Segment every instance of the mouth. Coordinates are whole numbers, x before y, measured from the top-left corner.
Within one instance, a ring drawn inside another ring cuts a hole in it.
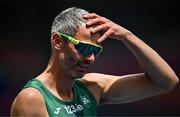
[[[88,69],[89,65],[87,64],[77,64],[77,67],[78,71],[82,72],[86,72]]]

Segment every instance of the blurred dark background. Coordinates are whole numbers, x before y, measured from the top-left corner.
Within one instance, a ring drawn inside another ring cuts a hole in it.
[[[73,6],[80,7],[108,18],[126,28],[130,30],[157,51],[169,64],[174,70],[179,77],[180,75],[180,53],[179,55],[180,47],[180,15],[179,10],[180,4],[174,0],[152,0],[148,1],[142,0],[67,0],[51,0],[47,1],[39,0],[1,0],[0,3],[0,115],[9,115],[11,105],[14,98],[29,79],[34,78],[44,70],[51,54],[50,41],[50,33],[51,25],[55,16],[62,10]],[[99,106],[98,111],[98,115],[104,115],[108,116],[117,115],[162,115],[180,115],[180,89],[178,86],[176,89],[169,93],[132,103],[117,105]],[[92,72],[98,72],[117,75],[123,75],[133,73],[142,72],[135,58],[125,46],[120,41],[109,39],[103,42],[104,50],[95,63],[91,67],[89,71]]]

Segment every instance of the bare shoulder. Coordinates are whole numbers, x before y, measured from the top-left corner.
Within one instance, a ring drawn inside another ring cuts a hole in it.
[[[81,80],[88,88],[92,93],[95,97],[98,104],[99,104],[101,97],[101,95],[105,85],[106,85],[107,82],[108,84],[108,80],[111,76],[112,75],[108,75],[100,73],[89,73],[85,75]]]
[[[89,73],[85,75],[82,80],[86,82],[87,83],[93,84],[91,83],[98,85],[100,88],[101,86],[102,91],[105,87],[106,86],[110,84],[110,83],[120,78],[121,77],[125,77],[123,76],[119,76],[106,74],[100,73]]]
[[[24,89],[18,94],[13,103],[11,109],[11,115],[16,116],[22,115],[24,116],[31,115],[29,116],[37,115],[35,116],[40,115],[46,115],[47,113],[45,105],[44,99],[42,95],[37,89],[33,88],[27,88],[25,89]]]
[[[110,75],[99,73],[90,73],[86,74],[83,78],[83,80],[87,82],[88,83],[93,83],[99,85],[101,87],[103,87],[104,83],[108,83],[107,82],[110,77],[112,77],[112,75]]]

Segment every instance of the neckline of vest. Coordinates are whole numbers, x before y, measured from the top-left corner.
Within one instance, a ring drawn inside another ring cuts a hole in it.
[[[73,99],[69,101],[66,101],[59,98],[52,93],[39,79],[32,79],[40,83],[42,87],[44,87],[48,93],[50,93],[53,98],[59,102],[66,104],[71,104],[75,102],[76,102],[77,98],[77,93],[75,89],[75,82],[74,80],[73,91]]]

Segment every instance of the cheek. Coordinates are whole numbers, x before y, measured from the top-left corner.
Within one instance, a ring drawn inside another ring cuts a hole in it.
[[[71,55],[69,56],[67,56],[66,61],[67,66],[72,67],[74,67],[76,64],[76,59]]]
[[[65,57],[64,61],[65,59],[64,64],[65,68],[69,74],[70,74],[74,77],[78,77],[79,78],[84,76],[84,73],[79,72],[77,68],[77,65],[80,61],[80,59],[77,59],[76,55],[72,54],[73,53],[69,53],[68,54],[67,53]]]
[[[68,54],[71,59],[75,59],[77,61],[81,60],[82,56],[75,48],[74,44],[70,43],[69,44],[69,49],[67,50]]]
[[[71,69],[76,65],[78,60],[76,56],[75,52],[72,52],[74,51],[70,48],[68,49],[67,47],[66,51],[65,56],[64,60],[65,58],[65,63],[68,68]]]

